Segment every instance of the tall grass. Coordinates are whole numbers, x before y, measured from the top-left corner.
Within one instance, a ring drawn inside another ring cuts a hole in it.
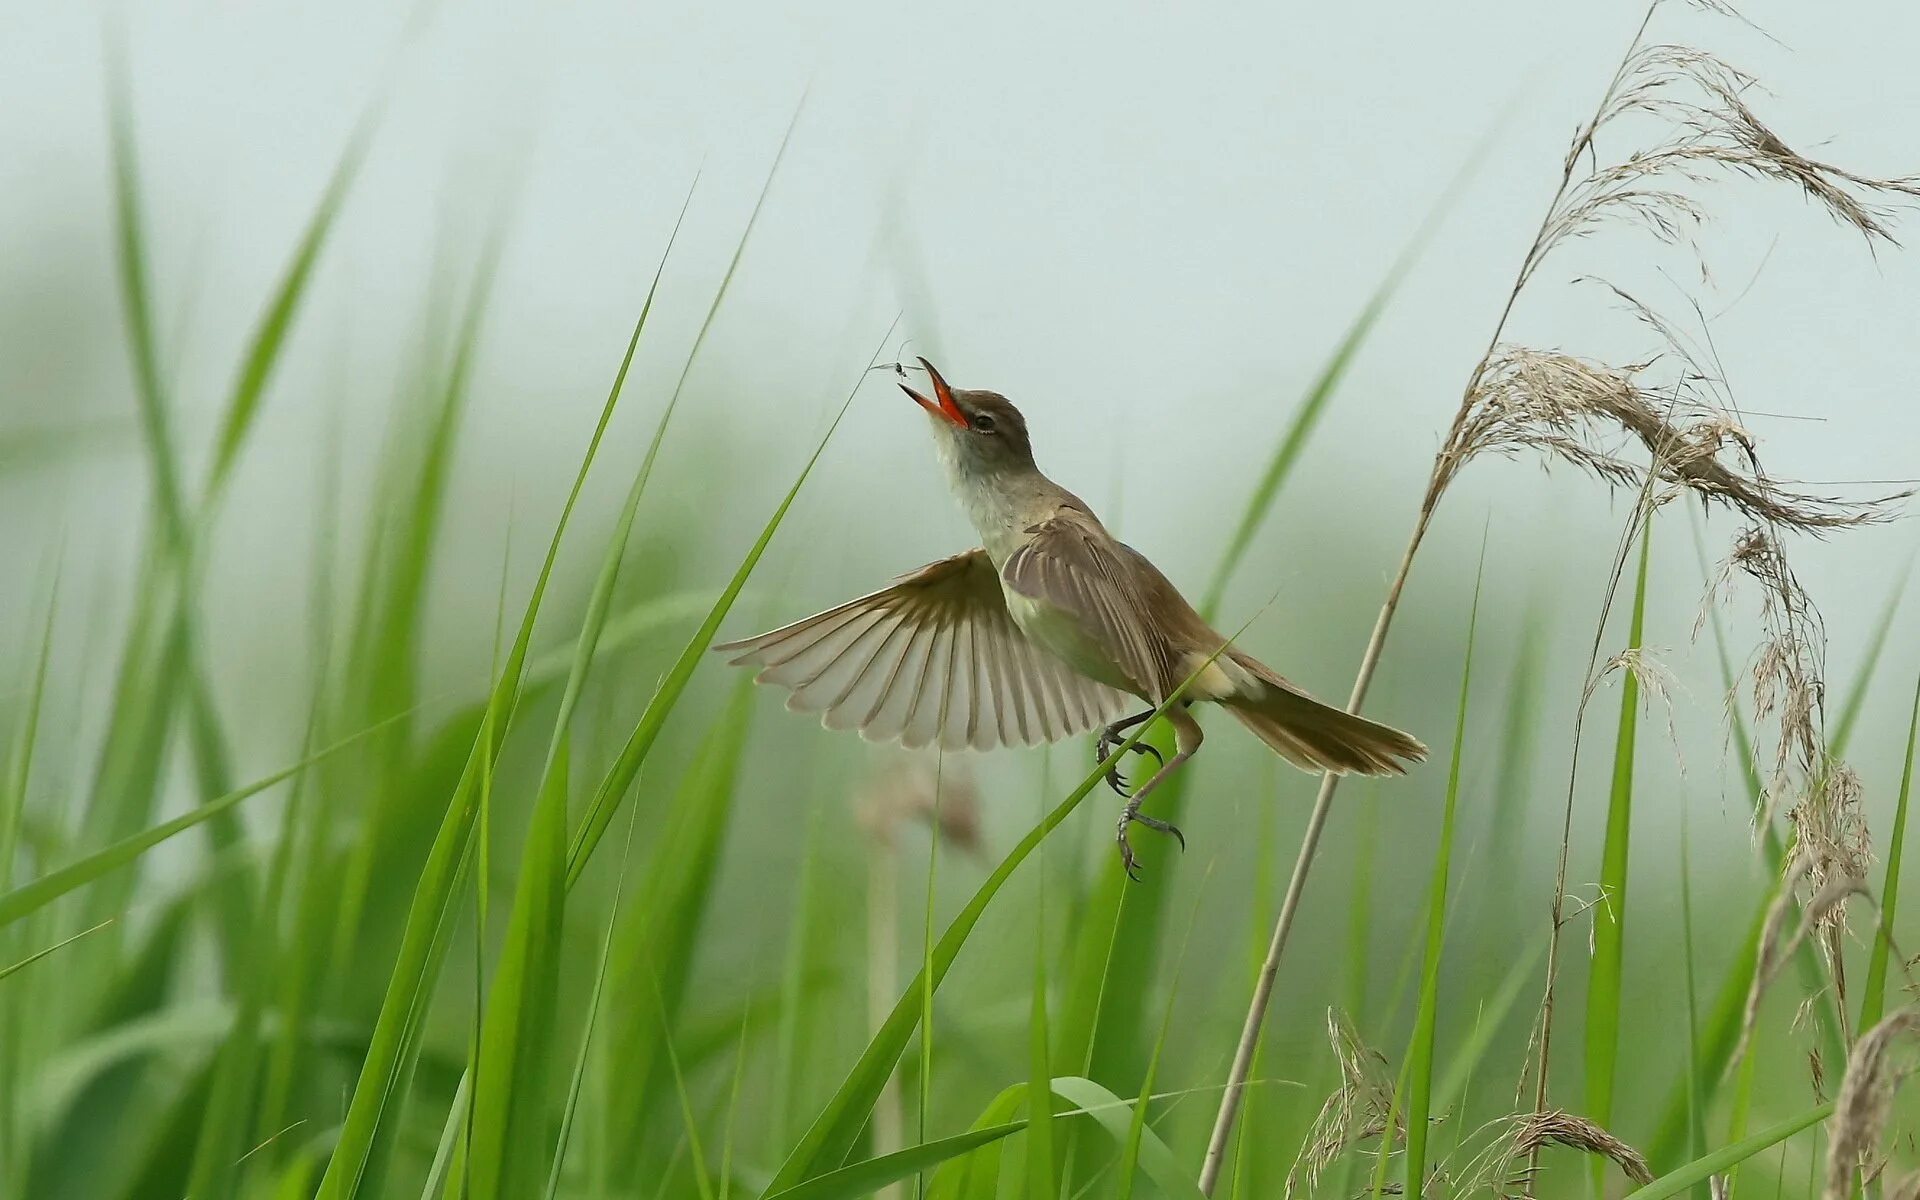
[[[342,502],[335,441],[310,542],[314,592],[281,629],[310,662],[283,682],[302,727],[288,745],[263,744],[211,662],[224,634],[205,601],[221,525],[377,131],[356,126],[234,356],[233,382],[202,427],[162,366],[158,230],[142,189],[136,98],[115,66],[105,136],[129,406],[150,491],[128,610],[103,650],[62,648],[90,619],[67,558],[22,572],[36,617],[0,640],[0,1195],[113,1200],[851,1198],[894,1187],[936,1200],[1315,1194],[1680,1196],[1731,1179],[1736,1195],[1800,1195],[1900,1141],[1904,1112],[1852,1103],[1892,1077],[1905,1025],[1901,882],[1920,693],[1884,740],[1876,667],[1906,675],[1897,581],[1877,620],[1830,674],[1813,603],[1836,582],[1794,575],[1795,531],[1840,535],[1887,512],[1802,494],[1762,473],[1693,337],[1635,303],[1672,375],[1508,344],[1508,315],[1591,221],[1630,214],[1657,169],[1661,219],[1686,223],[1718,170],[1789,182],[1867,238],[1888,236],[1880,204],[1914,187],[1845,173],[1765,138],[1736,72],[1640,32],[1575,146],[1444,439],[1352,694],[1367,693],[1404,595],[1435,613],[1410,660],[1462,665],[1393,675],[1394,707],[1452,726],[1447,769],[1374,784],[1351,821],[1325,782],[1310,815],[1287,811],[1275,764],[1222,736],[1167,799],[1198,822],[1238,795],[1258,827],[1214,827],[1182,867],[1166,844],[1145,844],[1147,882],[1128,883],[1088,814],[1105,801],[1102,771],[1064,747],[1066,785],[984,776],[985,820],[965,839],[936,811],[929,838],[882,847],[855,834],[844,797],[863,786],[845,743],[772,713],[706,654],[768,555],[816,552],[786,525],[896,328],[839,348],[822,420],[772,461],[725,462],[679,405],[697,365],[717,376],[731,287],[752,274],[751,231],[777,204],[774,163],[713,290],[694,296],[658,258],[626,339],[603,348],[611,376],[560,506],[487,533],[510,552],[497,580],[456,578],[445,552],[466,512],[459,469],[487,367],[505,224],[465,258],[451,246],[391,391],[393,415],[369,494]],[[1472,461],[1539,456],[1633,495],[1638,558],[1624,647],[1590,674],[1557,689],[1561,634],[1588,616],[1538,580],[1524,615],[1457,571],[1411,574],[1426,539],[1452,536],[1441,500]],[[1660,678],[1646,630],[1678,627],[1699,605],[1662,570],[1679,499],[1733,510],[1749,528],[1716,578],[1707,624],[1732,704],[1727,755],[1693,755],[1687,791],[1742,798],[1731,822],[1684,811],[1676,904],[1660,888],[1677,856],[1647,851],[1684,798],[1653,782],[1644,682]],[[1224,533],[1203,607],[1243,633],[1266,534],[1304,502],[1297,478],[1342,410],[1348,368],[1385,347],[1383,312],[1437,230],[1440,203],[1292,402],[1247,432],[1275,446]],[[1575,772],[1551,700],[1618,669],[1622,687],[1607,786]],[[496,651],[430,691],[425,651],[470,594],[497,606]],[[1539,765],[1570,779],[1566,861],[1598,865],[1542,896]],[[665,388],[641,386],[662,307],[687,305],[695,333]],[[1847,751],[1892,816],[1882,874],[1868,875]],[[1616,147],[1621,112],[1673,116],[1682,103],[1696,137]],[[860,920],[879,855],[908,887]],[[1879,907],[1849,941],[1842,906],[1873,878]],[[530,582],[509,568],[526,526],[545,544]],[[625,493],[601,524],[587,496],[609,473]],[[1307,882],[1324,835],[1349,877]],[[1584,999],[1521,1019],[1543,983]],[[1279,839],[1303,815],[1308,834],[1289,879]],[[648,432],[629,447],[617,419],[638,408]],[[1560,910],[1584,881],[1599,900],[1575,917]],[[128,451],[106,439],[70,451],[79,460]],[[1758,597],[1758,621],[1744,620],[1731,585]],[[689,492],[662,498],[658,467]]]

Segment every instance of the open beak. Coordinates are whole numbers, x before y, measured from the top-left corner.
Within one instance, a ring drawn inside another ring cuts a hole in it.
[[[966,428],[968,421],[956,403],[951,388],[927,359],[922,357],[917,360],[928,374],[937,400],[930,399],[903,383],[898,384],[902,390],[925,410],[952,423],[957,427]]]

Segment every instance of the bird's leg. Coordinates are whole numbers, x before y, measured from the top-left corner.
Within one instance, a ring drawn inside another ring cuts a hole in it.
[[[1139,880],[1138,865],[1128,839],[1129,825],[1137,822],[1151,829],[1174,836],[1185,850],[1184,835],[1171,823],[1144,815],[1139,811],[1147,796],[1164,780],[1193,756],[1201,746],[1204,737],[1201,727],[1182,705],[1166,713],[1176,732],[1178,752],[1138,789],[1128,801],[1117,824],[1117,840],[1123,864],[1130,878]]]
[[[1119,720],[1104,728],[1097,742],[1096,762],[1104,762],[1114,749],[1125,741],[1124,732],[1152,718],[1156,709],[1150,708],[1144,712]],[[1127,793],[1127,782],[1117,763],[1106,772],[1106,781],[1115,793],[1125,797]],[[1134,743],[1131,749],[1134,753],[1153,756],[1163,769],[1166,763],[1158,749],[1145,741]]]

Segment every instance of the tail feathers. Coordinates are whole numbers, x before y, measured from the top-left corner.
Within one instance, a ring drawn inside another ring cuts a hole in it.
[[[1225,697],[1220,701],[1246,727],[1289,762],[1308,771],[1375,776],[1404,774],[1409,764],[1425,760],[1428,748],[1407,733],[1325,704],[1281,681],[1265,683],[1256,694]]]

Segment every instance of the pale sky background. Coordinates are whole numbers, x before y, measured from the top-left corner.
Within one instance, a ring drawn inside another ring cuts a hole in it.
[[[724,489],[669,461],[647,520],[702,507],[725,511],[707,577],[734,563],[898,308],[907,320],[888,348],[935,355],[958,384],[1003,390],[1028,411],[1043,467],[1105,511],[1118,531],[1197,593],[1300,392],[1479,141],[1492,142],[1355,367],[1231,597],[1235,624],[1280,590],[1249,641],[1321,692],[1342,696],[1437,443],[1555,181],[1561,156],[1640,19],[1637,4],[1034,5],[438,3],[417,24],[391,2],[288,6],[190,0],[32,6],[0,4],[0,430],[125,419],[133,398],[114,283],[102,49],[109,24],[126,25],[162,327],[194,454],[204,446],[242,345],[357,117],[389,82],[372,156],[352,195],[221,522],[210,600],[220,634],[215,661],[238,721],[298,697],[280,685],[300,661],[284,608],[303,596],[316,465],[329,424],[340,425],[349,487],[364,481],[438,261],[466,269],[499,212],[510,209],[506,255],[482,349],[442,568],[436,655],[484,656],[509,512],[516,514],[516,567],[531,570],[689,181],[701,181],[592,504],[603,513],[623,489],[797,103],[807,102],[738,277],[688,388],[672,448],[725,442],[738,470]],[[1920,256],[1865,244],[1780,186],[1737,181],[1701,193],[1718,220],[1703,238],[1719,281],[1702,298],[1739,399],[1774,473],[1819,481],[1920,477]],[[1473,561],[1489,528],[1487,621],[1509,634],[1531,596],[1569,604],[1557,654],[1583,661],[1603,570],[1626,511],[1591,483],[1524,464],[1475,467],[1441,514],[1389,658],[1388,677],[1455,679]],[[1656,20],[1656,37],[1707,44],[1766,83],[1755,108],[1789,141],[1867,173],[1920,171],[1920,8],[1892,1],[1748,7],[1776,42],[1674,0]],[[941,491],[919,416],[876,375],[769,561],[798,611],[964,547],[969,532]],[[116,628],[146,486],[136,441],[127,435],[78,460],[0,480],[0,618],[24,621],[57,542],[100,630]],[[1600,271],[1676,312],[1689,261],[1637,235],[1611,234],[1553,259],[1509,327],[1512,338],[1582,353],[1634,356],[1646,341],[1575,276]],[[1827,613],[1839,681],[1920,536],[1911,521],[1801,548],[1800,571]],[[1673,650],[1707,755],[1716,708],[1710,655],[1688,649],[1698,567],[1679,521],[1657,547],[1664,604],[1649,636]],[[1920,619],[1900,622],[1862,739],[1893,739],[1920,651]],[[1716,552],[1738,528],[1723,516],[1708,531]],[[1862,763],[1871,786],[1887,784],[1890,763]],[[103,680],[111,638],[88,661]]]

